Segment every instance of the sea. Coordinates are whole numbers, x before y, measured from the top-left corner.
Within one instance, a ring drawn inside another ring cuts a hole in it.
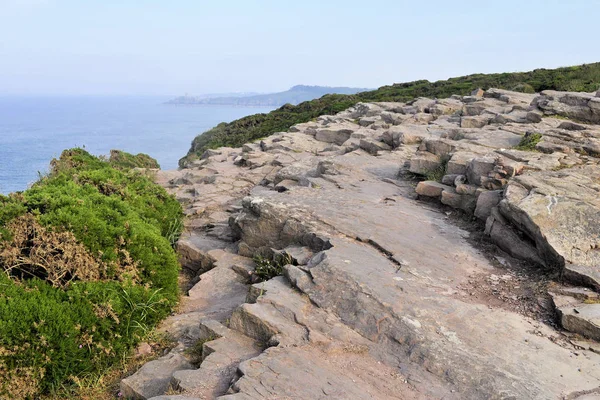
[[[272,107],[252,107],[197,105],[167,105],[163,103],[171,98],[159,96],[139,97],[128,96],[78,97],[0,97],[0,193],[5,194],[26,189],[48,170],[51,159],[59,157],[64,148],[82,147],[94,155],[108,155],[111,149],[123,150],[134,154],[145,153],[157,159],[162,169],[176,169],[178,160],[186,154],[194,137],[223,122],[227,122],[252,114],[270,112]]]

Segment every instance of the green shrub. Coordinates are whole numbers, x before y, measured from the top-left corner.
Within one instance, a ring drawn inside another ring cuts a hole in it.
[[[183,214],[180,206],[174,198],[144,175],[121,166],[117,169],[109,162],[93,156],[81,149],[64,151],[59,160],[53,160],[51,172],[22,194],[0,197],[0,220],[2,227],[0,245],[0,398],[36,398],[39,394],[60,392],[81,378],[101,374],[112,364],[119,360],[161,319],[168,314],[178,299],[177,279],[179,266],[171,243],[181,232]]]
[[[123,151],[117,150],[111,150],[110,153],[109,163],[114,167],[123,169],[138,168],[161,168],[157,161],[153,158],[146,154],[140,153],[136,155],[131,154]]]

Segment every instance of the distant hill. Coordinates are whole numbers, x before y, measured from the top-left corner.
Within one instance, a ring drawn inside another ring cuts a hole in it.
[[[247,106],[269,106],[278,107],[287,104],[296,105],[300,103],[322,97],[327,94],[346,94],[350,95],[371,89],[361,88],[339,87],[309,86],[305,85],[297,85],[286,91],[282,92],[267,94],[258,94],[247,96],[235,96],[213,97],[208,98],[204,97],[185,96],[181,96],[166,102],[166,104],[179,105],[188,105],[192,104],[207,105],[224,105]]]

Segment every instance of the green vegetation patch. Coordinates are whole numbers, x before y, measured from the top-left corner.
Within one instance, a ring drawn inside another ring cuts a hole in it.
[[[542,134],[538,133],[531,132],[527,132],[522,138],[517,146],[515,146],[515,149],[523,151],[536,151],[536,146],[540,141],[542,137]]]
[[[141,173],[93,156],[81,149],[65,150],[59,160],[53,160],[51,173],[25,192],[0,197],[0,367],[0,398],[36,398],[43,394],[66,393],[79,379],[100,376],[138,343],[158,321],[167,315],[178,300],[177,280],[179,265],[171,243],[181,232],[183,214],[180,206],[172,196]]]
[[[117,150],[111,150],[110,153],[109,163],[113,166],[117,168],[127,169],[134,168],[147,168],[156,169],[161,168],[157,161],[153,158],[146,154],[140,153],[136,155],[131,154],[123,151]]]
[[[435,168],[427,172],[426,176],[426,180],[431,181],[441,182],[443,178],[447,171],[447,166],[450,159],[451,158],[449,154],[446,154],[440,157],[440,164]]]
[[[283,267],[289,264],[293,264],[293,260],[292,256],[285,252],[280,253],[276,253],[271,257],[266,257],[259,254],[255,255],[253,259],[256,265],[254,274],[258,279],[259,282],[266,281],[283,274]]]
[[[423,80],[386,86],[373,91],[364,92],[353,95],[328,95],[293,106],[288,104],[267,114],[256,114],[239,119],[229,123],[222,123],[195,138],[187,155],[180,160],[180,166],[184,167],[191,161],[198,158],[205,150],[224,146],[237,147],[256,139],[268,136],[274,133],[286,131],[295,124],[307,122],[321,115],[332,114],[342,111],[360,102],[379,102],[384,101],[405,102],[418,97],[446,98],[452,95],[467,95],[477,88],[497,88],[532,93],[548,90],[575,91],[591,92],[597,90],[600,84],[600,62],[584,65],[554,69],[538,69],[530,72],[514,73],[476,74],[434,82]]]

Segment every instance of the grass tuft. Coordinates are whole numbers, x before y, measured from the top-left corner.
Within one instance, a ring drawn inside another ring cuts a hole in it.
[[[531,132],[527,132],[522,138],[519,144],[513,148],[517,150],[526,151],[537,151],[536,146],[540,141],[542,137],[542,134],[538,133]]]

